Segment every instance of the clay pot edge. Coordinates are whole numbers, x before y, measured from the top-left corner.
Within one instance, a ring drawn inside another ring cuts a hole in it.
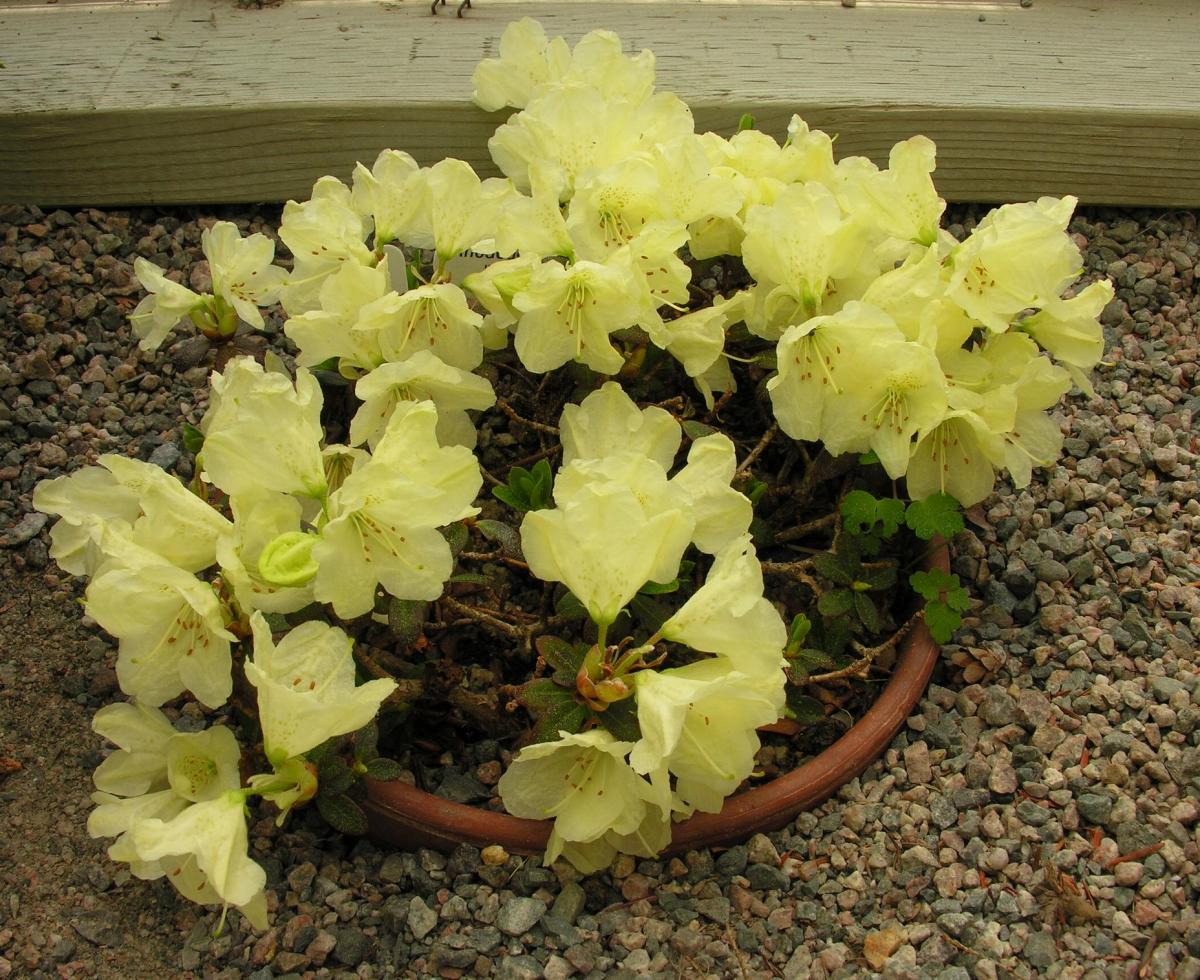
[[[663,856],[698,848],[727,845],[784,826],[799,813],[821,803],[871,765],[888,746],[924,692],[937,660],[939,648],[921,621],[902,644],[890,679],[870,709],[835,743],[793,771],[761,786],[728,798],[720,813],[699,813],[674,825],[671,843]],[[480,848],[497,843],[513,854],[542,854],[553,822],[535,821],[453,802],[398,781],[380,782],[367,778],[368,797],[363,804],[371,836],[378,841],[408,850],[424,847],[447,852],[463,842]],[[945,542],[936,538],[924,568],[949,571],[949,551]]]

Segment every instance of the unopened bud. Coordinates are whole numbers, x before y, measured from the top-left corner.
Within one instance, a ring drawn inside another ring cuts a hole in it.
[[[299,530],[282,534],[270,541],[259,555],[258,570],[263,580],[269,584],[281,587],[296,587],[304,585],[316,575],[317,564],[312,557],[312,550],[318,538],[314,535]]]

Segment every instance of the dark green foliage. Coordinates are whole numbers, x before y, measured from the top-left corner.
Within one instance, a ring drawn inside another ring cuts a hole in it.
[[[367,820],[360,806],[348,796],[343,793],[335,795],[319,794],[316,800],[318,810],[327,823],[338,831],[355,836],[365,835],[368,829]]]
[[[548,508],[551,504],[552,478],[550,466],[547,460],[541,459],[529,470],[519,466],[512,467],[509,472],[507,485],[492,488],[493,495],[507,505],[519,511],[530,511]]]
[[[969,597],[956,575],[937,570],[914,572],[908,580],[913,589],[926,600],[924,611],[925,622],[933,638],[939,643],[945,643],[949,641],[953,633],[961,624],[961,615],[969,606]]]
[[[909,504],[905,513],[905,523],[921,540],[931,540],[936,534],[948,539],[962,531],[964,524],[960,506],[957,500],[948,494],[940,493]]]

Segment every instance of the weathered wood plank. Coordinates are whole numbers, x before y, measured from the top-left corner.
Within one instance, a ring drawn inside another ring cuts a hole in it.
[[[0,193],[0,202],[112,204],[265,201],[304,196],[317,175],[348,175],[355,159],[371,160],[383,146],[405,148],[424,163],[452,154],[491,172],[485,141],[501,116],[484,114],[470,103],[470,73],[478,59],[493,53],[504,24],[529,13],[572,41],[594,26],[617,30],[628,46],[656,51],[661,87],[677,91],[694,109],[698,128],[730,132],[743,112],[754,113],[761,128],[780,135],[793,111],[837,136],[839,154],[863,153],[882,163],[892,142],[923,131],[939,145],[938,187],[950,199],[988,202],[1071,192],[1091,203],[1200,206],[1200,73],[1194,6],[1179,0],[1039,0],[1029,9],[1016,1],[862,0],[852,10],[833,0],[599,2],[595,0],[479,0],[466,17],[431,16],[425,0],[288,0],[278,6],[241,10],[229,0],[0,1]]]

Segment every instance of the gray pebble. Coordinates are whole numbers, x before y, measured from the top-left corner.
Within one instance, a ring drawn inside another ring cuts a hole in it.
[[[544,903],[534,898],[519,897],[511,899],[502,904],[496,918],[496,927],[505,934],[516,937],[528,932],[542,917],[547,911]]]

